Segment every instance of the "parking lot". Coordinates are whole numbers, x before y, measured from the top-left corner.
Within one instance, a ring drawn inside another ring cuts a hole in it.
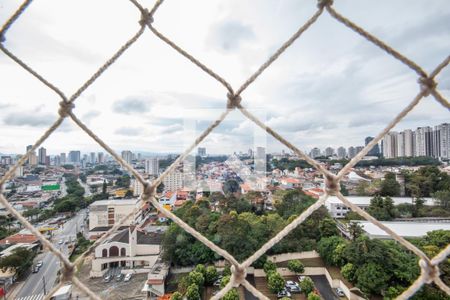
[[[90,288],[96,294],[103,299],[114,299],[112,300],[126,299],[134,297],[141,296],[145,299],[145,293],[142,293],[141,291],[145,282],[147,278],[147,274],[133,274],[130,281],[126,282],[122,279],[119,281],[116,280],[117,275],[120,270],[118,269],[113,270],[108,274],[111,275],[111,282],[105,282],[103,278],[89,278],[90,263],[88,261],[81,269],[79,273],[78,278]]]

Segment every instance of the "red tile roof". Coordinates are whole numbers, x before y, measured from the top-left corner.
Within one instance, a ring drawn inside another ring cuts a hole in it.
[[[35,235],[31,234],[21,234],[17,233],[17,234],[12,235],[0,240],[0,245],[10,244],[25,243],[34,243],[38,241],[38,239]]]

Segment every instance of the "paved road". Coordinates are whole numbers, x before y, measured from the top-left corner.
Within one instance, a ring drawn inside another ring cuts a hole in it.
[[[340,299],[334,292],[330,285],[329,285],[328,281],[324,275],[318,275],[316,276],[310,276],[313,281],[316,288],[317,288],[321,295],[323,299],[332,300],[338,300]]]
[[[45,292],[48,292],[54,285],[57,275],[57,273],[61,266],[59,260],[51,253],[47,251],[36,258],[35,261],[41,260],[43,261],[43,265],[38,273],[31,273],[25,282],[20,292],[16,295],[16,299],[28,297],[44,293],[44,280],[45,282]],[[63,227],[54,232],[52,241],[55,246],[62,250],[64,254],[68,254],[67,244],[63,243],[62,245],[58,244],[60,240],[66,241],[71,237],[76,237],[76,233],[81,230],[81,226],[84,222],[85,214],[85,210],[81,210],[76,216],[65,223]]]
[[[87,184],[83,183],[79,178],[78,180],[79,184],[85,189],[85,193],[84,196],[87,197],[91,196],[92,194],[90,190],[90,189]]]

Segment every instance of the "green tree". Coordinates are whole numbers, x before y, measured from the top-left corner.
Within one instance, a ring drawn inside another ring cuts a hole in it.
[[[236,288],[232,288],[231,290],[226,293],[222,299],[227,300],[239,300],[239,294]]]
[[[206,270],[206,268],[204,264],[197,264],[195,268],[194,267],[194,271],[201,273],[204,277],[205,276]]]
[[[381,196],[399,196],[400,194],[400,184],[397,182],[395,173],[386,173],[384,179],[381,184],[381,188],[380,193]]]
[[[326,218],[319,222],[319,226],[320,236],[323,237],[327,237],[337,235],[339,234],[339,230],[337,229],[336,222],[334,221],[330,218]]]
[[[16,271],[19,277],[25,274],[32,264],[35,254],[34,252],[23,247],[15,248],[10,255],[0,258],[0,268],[4,271],[11,268]]]
[[[389,197],[384,198],[380,196],[375,196],[375,197],[371,199],[370,204],[367,210],[367,212],[377,219],[380,220],[391,220],[396,217],[397,212],[396,211],[393,200]]]
[[[449,209],[450,207],[450,190],[440,190],[442,191],[438,191],[432,194],[433,198],[437,199],[439,203],[439,204],[442,208]]]
[[[266,274],[267,277],[270,272],[276,271],[277,266],[276,265],[276,264],[269,260],[267,260],[263,267],[264,271]]]
[[[183,295],[179,292],[177,291],[173,293],[170,299],[171,300],[181,300],[183,299]]]
[[[310,277],[305,277],[299,284],[302,292],[306,295],[309,295],[314,289],[314,283]]]
[[[321,297],[314,292],[310,292],[308,295],[308,296],[307,300],[321,300]]]
[[[186,292],[185,297],[186,295],[187,300],[197,300],[201,299],[200,295],[199,288],[196,284],[192,284],[187,288]]]
[[[133,192],[131,190],[127,190],[125,194],[124,198],[129,199],[127,198],[132,198],[133,196]]]
[[[205,281],[203,274],[197,271],[191,271],[188,275],[188,279],[189,285],[195,284],[195,285],[199,287],[199,288],[203,286]]]
[[[356,270],[353,264],[351,263],[347,263],[341,268],[341,272],[345,279],[346,279],[351,282],[354,282],[355,280],[355,274]]]
[[[299,260],[298,259],[296,260],[290,260],[288,263],[288,269],[293,272],[299,274],[304,272],[304,267],[303,263]]]
[[[353,241],[354,240],[356,239],[364,233],[364,231],[361,225],[357,222],[349,222],[347,228],[350,235]]]
[[[336,259],[333,254],[334,254],[334,250],[341,244],[346,244],[345,240],[341,237],[337,236],[330,236],[332,237],[328,237],[320,238],[322,239],[318,242],[317,249],[317,250],[324,261],[329,265],[333,265],[336,260]]]
[[[356,270],[355,275],[357,279],[357,285],[363,292],[371,294],[379,294],[387,288],[390,277],[387,271],[389,270],[384,270],[381,266],[372,262],[370,262],[361,266]]]
[[[231,275],[224,275],[220,283],[220,287],[221,289],[225,287],[229,282],[231,278]]]
[[[271,292],[276,294],[277,293],[281,291],[284,287],[285,286],[285,282],[283,278],[278,272],[274,271],[273,271],[269,273],[268,278],[268,287]]]
[[[218,273],[216,268],[212,265],[211,265],[207,267],[205,273],[205,283],[209,285],[210,285],[216,281],[218,277]]]

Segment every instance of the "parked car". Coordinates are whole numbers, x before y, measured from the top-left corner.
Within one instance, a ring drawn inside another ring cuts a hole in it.
[[[40,267],[38,267],[37,265],[33,267],[32,272],[34,273],[38,273],[40,269]]]
[[[215,286],[220,286],[221,284],[222,279],[220,278],[216,280],[213,284]]]
[[[298,281],[301,282],[307,277],[305,276],[298,276]]]
[[[277,298],[290,297],[291,297],[291,293],[288,290],[285,289],[281,290],[279,293],[278,291]]]
[[[132,273],[129,273],[125,275],[124,280],[126,282],[130,281],[132,276]]]
[[[43,264],[43,261],[41,260],[39,260],[36,265],[36,266],[40,268]]]
[[[62,243],[64,242],[61,238],[58,243],[58,244],[62,245],[60,244],[64,244]]]
[[[336,293],[339,297],[345,297],[345,295],[344,291],[340,288],[339,287],[335,289]]]
[[[124,275],[120,273],[117,275],[116,276],[116,281],[121,281],[124,277]]]
[[[104,282],[108,283],[109,282],[111,281],[111,275],[108,275],[104,277]]]

